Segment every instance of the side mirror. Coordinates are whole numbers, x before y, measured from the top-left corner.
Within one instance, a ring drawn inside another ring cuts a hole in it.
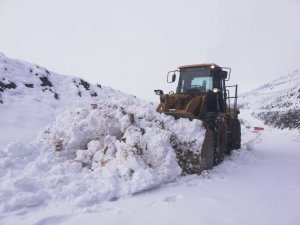
[[[224,77],[225,81],[229,81],[231,72],[231,68],[227,67],[221,67],[222,70],[221,75],[222,76],[224,76]],[[226,72],[226,76],[225,73],[224,73],[225,71]],[[223,73],[225,74],[223,75],[223,74]]]
[[[176,78],[176,74],[177,70],[173,71],[169,71],[167,77],[167,81],[168,83],[172,83],[175,82]]]
[[[162,90],[154,90],[155,94],[158,95],[163,95],[164,94]]]
[[[176,78],[176,74],[173,74],[172,77],[172,83],[175,82]]]

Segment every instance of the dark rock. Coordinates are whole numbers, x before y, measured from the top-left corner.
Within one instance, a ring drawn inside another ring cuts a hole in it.
[[[95,92],[91,94],[91,97],[97,97],[98,96],[96,92]]]
[[[29,88],[33,88],[35,86],[31,83],[27,83],[29,84],[24,84],[25,86]]]
[[[86,90],[90,90],[90,84],[87,82],[81,79],[80,80],[79,86],[80,85],[82,85]]]
[[[54,98],[58,100],[59,100],[59,95],[56,93],[54,93]]]
[[[130,123],[132,124],[136,123],[135,122],[134,114],[132,113],[129,114]]]
[[[42,82],[43,83],[39,86],[47,86],[52,87],[53,85],[48,79],[47,77],[40,77],[40,79]]]
[[[0,91],[2,92],[6,89],[15,89],[17,86],[15,83],[11,82],[7,84],[4,83],[0,81]]]

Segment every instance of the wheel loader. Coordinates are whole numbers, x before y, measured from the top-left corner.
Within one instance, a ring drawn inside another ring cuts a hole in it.
[[[231,150],[236,149],[240,149],[241,145],[241,129],[240,122],[238,118],[239,111],[237,108],[237,85],[226,86],[226,82],[230,79],[231,68],[225,67],[221,67],[213,63],[207,64],[184,65],[173,71],[169,71],[167,75],[167,82],[172,83],[176,81],[178,74],[179,76],[176,92],[171,91],[167,95],[161,90],[153,90],[160,98],[160,102],[155,111],[175,117],[175,119],[184,118],[201,120],[205,129],[205,136],[201,151],[197,154],[186,149],[182,149],[181,145],[173,144],[179,164],[183,170],[183,174],[200,174],[203,170],[207,170],[222,162],[225,154],[230,154]]]

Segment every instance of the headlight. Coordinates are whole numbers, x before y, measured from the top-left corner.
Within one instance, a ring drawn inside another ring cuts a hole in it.
[[[214,69],[216,67],[213,65],[211,65],[211,69]]]
[[[212,92],[213,91],[215,93],[221,92],[222,91],[218,88],[213,88]]]

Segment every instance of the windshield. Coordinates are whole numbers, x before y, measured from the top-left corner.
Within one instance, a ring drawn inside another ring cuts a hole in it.
[[[180,71],[180,77],[178,86],[177,91],[179,93],[191,93],[200,94],[203,92],[207,92],[212,89],[213,81],[211,76],[210,75],[210,71],[211,71],[209,67],[195,67],[191,68],[181,68]]]

